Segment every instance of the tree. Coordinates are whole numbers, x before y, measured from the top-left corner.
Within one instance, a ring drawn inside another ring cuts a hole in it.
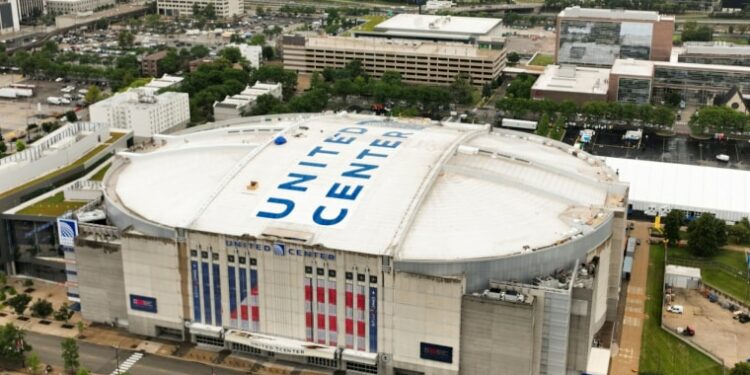
[[[5,154],[7,151],[7,147],[4,141],[0,139],[0,158],[2,158]]]
[[[97,102],[102,99],[102,95],[101,91],[98,86],[94,85],[90,85],[86,93],[84,99],[88,104],[92,104]]]
[[[265,14],[265,10],[262,6],[258,5],[256,8],[256,15],[259,16],[264,16]]]
[[[737,244],[746,244],[750,243],[750,222],[747,217],[746,217],[741,220],[733,225],[727,228],[727,233],[728,241]]]
[[[520,57],[518,53],[514,52],[510,52],[507,56],[507,60],[510,64],[511,66],[515,65],[520,61]]]
[[[69,122],[75,122],[79,120],[75,111],[69,111],[65,113],[66,120]]]
[[[21,140],[17,140],[15,144],[16,150],[18,152],[24,151],[26,148],[26,144],[25,142]]]
[[[6,303],[9,306],[13,308],[17,315],[23,315],[26,309],[32,298],[27,294],[18,294],[9,299]]]
[[[680,240],[680,228],[683,224],[684,214],[681,210],[673,209],[666,215],[663,221],[664,225],[664,236],[668,243],[674,245],[678,244]]]
[[[531,88],[536,80],[535,77],[526,74],[522,74],[514,78],[511,82],[506,91],[507,95],[516,98],[523,98],[527,99],[531,97]]]
[[[79,368],[76,372],[75,374],[78,375],[89,375],[91,374],[90,371],[84,368]]]
[[[688,226],[687,234],[688,244],[688,250],[694,255],[702,257],[707,257],[715,255],[721,247],[725,245],[727,241],[726,225],[723,220],[716,219],[714,215],[709,213],[701,215],[698,219],[691,222]]]
[[[61,356],[63,360],[64,366],[65,371],[73,375],[80,365],[79,360],[79,348],[77,343],[74,339],[70,338],[65,338],[61,343],[62,352]]]
[[[74,312],[69,309],[69,305],[67,303],[63,303],[60,307],[54,314],[53,318],[58,321],[62,321],[67,323],[68,321],[72,316]]]
[[[31,350],[31,348],[24,340],[24,331],[17,327],[12,323],[8,323],[5,325],[0,327],[0,358],[5,360],[21,362],[24,357],[24,353]]]
[[[44,299],[38,299],[35,303],[31,305],[32,316],[37,317],[44,319],[51,315],[54,311],[52,304],[48,301]]]
[[[254,82],[274,82],[282,84],[284,100],[289,100],[295,93],[297,86],[297,73],[290,70],[285,70],[282,66],[274,65],[264,65],[254,72],[251,81]]]
[[[127,30],[122,30],[118,35],[118,44],[120,48],[125,49],[130,48],[133,46],[135,39],[135,35],[129,31]]]
[[[273,47],[271,46],[263,46],[262,49],[262,55],[265,60],[273,60],[275,57],[275,52]]]
[[[555,140],[560,141],[563,136],[565,132],[564,127],[564,121],[562,117],[558,117],[555,122],[553,127],[550,132],[549,137]]]
[[[266,39],[264,35],[260,33],[255,33],[250,39],[249,44],[252,45],[262,46],[266,44]]]
[[[484,98],[488,98],[492,95],[493,91],[493,87],[492,84],[488,83],[488,84],[483,85],[482,90],[482,95]]]
[[[738,362],[734,367],[729,373],[729,375],[750,375],[750,363],[744,362]]]
[[[242,55],[238,47],[228,47],[224,48],[223,48],[218,55],[226,59],[230,62],[232,63],[236,63],[238,62],[242,59]]]
[[[32,375],[36,375],[41,369],[41,362],[37,353],[32,352],[26,359],[26,366]]]
[[[190,50],[190,54],[192,58],[202,58],[209,55],[210,51],[207,47],[201,44],[193,46]]]
[[[269,94],[265,94],[258,97],[255,104],[252,108],[248,114],[252,116],[269,114],[280,113],[286,111],[283,103],[278,99]]]
[[[468,74],[460,73],[455,76],[454,80],[451,84],[451,91],[453,95],[453,98],[456,103],[467,105],[472,103],[473,99],[473,93],[474,89],[471,83],[471,78]]]
[[[682,42],[693,41],[711,41],[713,37],[713,29],[707,25],[703,24],[699,26],[695,21],[691,21],[684,24],[683,31],[681,37]]]
[[[549,115],[545,112],[538,123],[537,128],[534,132],[538,135],[544,136],[546,137],[549,132]]]

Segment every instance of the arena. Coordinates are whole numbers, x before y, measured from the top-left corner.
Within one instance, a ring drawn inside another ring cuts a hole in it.
[[[547,138],[485,126],[414,119],[396,119],[342,113],[234,119],[190,129],[177,134],[155,136],[154,143],[141,150],[119,154],[104,179],[104,202],[109,226],[81,224],[75,249],[82,314],[89,320],[119,324],[134,333],[194,342],[203,346],[333,371],[372,374],[567,374],[585,372],[592,346],[609,346],[619,292],[628,189],[600,159]]]

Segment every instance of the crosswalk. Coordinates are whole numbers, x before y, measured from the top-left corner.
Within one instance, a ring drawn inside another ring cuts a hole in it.
[[[139,360],[143,357],[143,353],[137,352],[132,354],[132,355],[119,365],[119,367],[113,371],[110,375],[118,375],[122,374],[126,372]]]

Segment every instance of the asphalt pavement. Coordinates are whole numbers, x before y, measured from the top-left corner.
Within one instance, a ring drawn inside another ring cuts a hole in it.
[[[146,354],[133,365],[128,371],[134,375],[183,375],[187,374],[196,375],[206,374],[225,375],[233,375],[246,374],[246,372],[229,370],[221,368],[212,368],[207,365],[199,363]],[[81,366],[86,368],[95,374],[109,375],[115,370],[118,359],[120,364],[124,362],[135,352],[128,350],[117,350],[113,347],[98,345],[79,341],[79,352]],[[61,356],[61,337],[44,335],[26,331],[25,336],[27,342],[39,356],[42,363],[62,368],[63,362]]]

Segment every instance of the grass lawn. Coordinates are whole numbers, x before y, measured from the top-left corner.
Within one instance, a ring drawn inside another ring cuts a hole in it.
[[[363,31],[370,32],[374,30],[375,26],[382,22],[386,20],[387,17],[383,16],[369,15],[371,16],[364,16],[362,17],[368,20],[368,21],[358,27],[358,30]]]
[[[59,216],[68,211],[76,209],[86,204],[86,202],[65,201],[63,192],[56,193],[57,194],[19,211],[18,214],[54,217]]]
[[[529,62],[528,65],[542,66],[546,66],[554,63],[554,56],[550,55],[541,54],[537,54],[534,58],[534,59]]]
[[[102,181],[104,176],[108,170],[111,166],[111,164],[108,164],[101,169],[95,174],[90,178],[90,180],[97,181]]]
[[[640,372],[652,372],[656,374],[673,375],[718,375],[722,374],[722,366],[660,328],[663,294],[662,288],[664,275],[664,248],[660,245],[652,245],[650,249],[650,253],[645,308],[646,317],[643,322],[642,344],[640,356]]]
[[[708,265],[705,267],[701,267],[701,274],[705,282],[738,299],[750,303],[747,298],[748,286],[742,279],[732,276],[728,272],[718,268]],[[722,250],[715,256],[711,258],[701,258],[693,256],[685,248],[670,248],[670,255],[697,261],[702,262],[714,262],[734,268],[739,272],[739,276],[747,277],[747,266],[744,253],[742,252],[727,250]]]

